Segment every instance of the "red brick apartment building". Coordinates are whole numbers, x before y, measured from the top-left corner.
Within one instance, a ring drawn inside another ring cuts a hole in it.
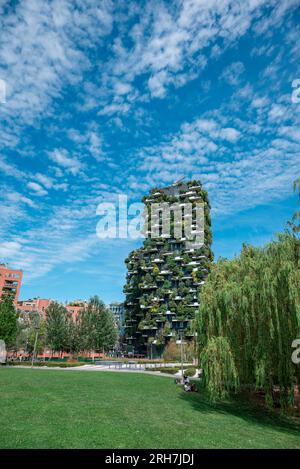
[[[15,305],[17,305],[21,285],[22,277],[22,271],[18,270],[10,269],[6,264],[0,263],[0,298],[4,298],[6,296],[12,296]]]
[[[24,300],[22,301],[18,301],[17,308],[20,312],[29,314],[35,312],[39,313],[40,316],[44,318],[45,316],[45,312],[51,301],[50,299],[33,298],[33,299]]]
[[[31,299],[25,300],[18,302],[17,307],[18,311],[29,314],[35,312],[39,313],[41,318],[45,319],[46,313],[47,308],[53,300],[50,299],[35,298]],[[83,308],[87,303],[83,301],[79,300],[64,306],[72,315],[74,322],[77,318],[79,310]]]

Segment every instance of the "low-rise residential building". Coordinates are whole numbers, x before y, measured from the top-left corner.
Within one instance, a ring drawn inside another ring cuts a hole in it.
[[[40,298],[36,298],[18,301],[17,306],[18,311],[23,314],[38,313],[43,320],[46,316],[46,310],[48,307],[54,300],[50,299]],[[76,321],[79,311],[84,308],[87,304],[87,302],[83,300],[75,300],[63,306],[72,314],[73,321]]]
[[[6,297],[12,297],[14,304],[17,305],[22,279],[22,271],[9,268],[7,264],[1,263],[0,266],[0,299]]]
[[[121,335],[124,331],[124,313],[125,315],[124,303],[120,302],[113,302],[108,305],[108,307],[112,314],[114,318],[115,324]]]
[[[18,301],[17,306],[18,311],[22,313],[28,314],[33,313],[39,313],[40,316],[44,318],[47,307],[49,306],[52,300],[48,299],[40,298],[34,298],[32,299]]]
[[[87,305],[87,301],[83,300],[76,300],[67,304],[65,307],[72,315],[73,320],[76,321],[79,311],[86,307]]]

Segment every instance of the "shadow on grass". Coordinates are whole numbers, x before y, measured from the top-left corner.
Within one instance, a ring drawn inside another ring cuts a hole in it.
[[[240,396],[233,397],[226,401],[211,403],[205,391],[200,387],[199,392],[195,393],[190,393],[182,391],[180,394],[180,398],[188,402],[192,406],[194,410],[202,413],[213,413],[217,412],[225,415],[229,415],[243,419],[247,423],[273,428],[292,435],[300,437],[300,422],[292,417],[277,415],[274,411],[268,410],[246,400],[244,397]]]

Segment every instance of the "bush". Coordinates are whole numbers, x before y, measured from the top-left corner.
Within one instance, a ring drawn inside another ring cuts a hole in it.
[[[85,363],[77,362],[51,362],[37,361],[39,362],[34,362],[33,365],[35,367],[54,367],[67,368],[80,366],[85,365]],[[11,361],[6,363],[8,364],[6,365],[13,366],[26,366],[30,367],[32,365],[31,361],[22,362],[18,361]]]
[[[163,355],[164,362],[168,362],[177,361],[177,362],[181,361],[181,350],[180,345],[176,344],[176,341],[172,340],[171,340],[165,348]],[[189,343],[185,343],[183,347],[183,351],[184,359],[185,362],[192,362],[195,357],[196,359],[196,354],[194,341]]]
[[[164,361],[168,362],[169,361],[180,361],[181,357],[181,352],[180,348],[176,343],[175,341],[170,341],[166,347],[163,355]]]
[[[146,368],[146,371],[154,371],[166,373],[171,374],[176,374],[179,370],[179,368],[173,367],[158,367],[154,368]]]

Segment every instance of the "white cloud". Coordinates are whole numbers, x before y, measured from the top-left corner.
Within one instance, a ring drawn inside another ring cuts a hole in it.
[[[111,80],[122,78],[128,84],[133,84],[137,77],[146,77],[146,85],[152,97],[164,98],[170,86],[183,86],[187,80],[193,79],[201,74],[207,63],[206,53],[209,49],[213,57],[216,57],[235,44],[237,40],[248,32],[258,20],[265,5],[265,0],[257,0],[253,2],[234,2],[230,0],[205,2],[197,0],[187,0],[178,4],[168,3],[150,2],[139,7],[136,4],[132,14],[139,20],[133,26],[129,35],[129,42],[127,36],[116,38],[113,49],[114,57],[108,62],[106,73],[103,77],[104,87]],[[290,0],[279,6],[275,0],[270,0],[269,18],[278,26],[283,20],[286,11],[296,6],[296,0]],[[245,69],[241,60],[231,64],[223,73],[222,78],[232,85],[238,85]],[[129,14],[128,23],[133,18]],[[265,24],[261,18],[260,24]],[[185,69],[189,69],[188,75]]]
[[[70,156],[67,150],[65,149],[55,149],[52,151],[48,152],[48,155],[51,160],[68,171],[73,175],[77,175],[83,168],[83,164],[75,157]]]
[[[220,136],[221,138],[230,142],[236,142],[238,139],[240,135],[240,132],[237,130],[233,128],[224,128],[220,130]]]
[[[298,143],[300,143],[300,128],[295,126],[283,126],[278,129],[279,134],[285,136],[290,139],[295,141]]]
[[[47,188],[47,189],[51,189],[52,188],[54,183],[52,178],[44,174],[38,173],[35,176],[36,181],[37,181]]]
[[[7,162],[5,158],[0,155],[0,171],[1,171],[8,176],[10,176],[19,179],[23,179],[24,177],[24,172],[23,172],[20,170],[13,164],[9,162]]]
[[[181,176],[199,178],[209,190],[214,212],[219,216],[234,213],[284,198],[291,193],[293,181],[299,172],[300,162],[300,119],[295,119],[292,126],[282,126],[277,129],[268,122],[270,110],[275,108],[267,99],[264,104],[266,111],[261,116],[253,115],[254,123],[246,115],[244,120],[236,118],[232,119],[229,115],[230,102],[226,102],[218,109],[205,114],[199,119],[183,124],[178,132],[165,138],[159,145],[140,149],[133,163],[133,167],[137,166],[142,173],[138,179],[148,183],[148,187],[172,183]],[[133,179],[131,185],[132,189],[138,191],[138,187]],[[289,113],[285,113],[285,118],[290,119]],[[253,111],[248,107],[250,115]],[[270,141],[270,134],[274,137]]]
[[[0,257],[4,259],[8,259],[9,260],[13,258],[17,255],[20,255],[21,245],[19,242],[11,241],[7,241],[0,243]]]
[[[132,90],[132,86],[128,83],[122,82],[116,82],[114,86],[114,89],[117,95],[122,95],[127,94]]]
[[[52,98],[60,95],[60,90],[66,83],[73,84],[79,80],[83,70],[90,65],[87,57],[82,51],[82,45],[88,47],[96,42],[100,43],[104,36],[110,33],[112,25],[112,3],[108,0],[98,5],[91,0],[87,0],[83,6],[79,0],[56,0],[52,1],[24,0],[15,5],[2,20],[0,54],[0,63],[7,65],[1,70],[1,74],[7,83],[7,101],[6,106],[2,107],[5,117],[13,115],[15,119],[20,119],[27,123],[33,122],[36,116],[48,114]]]
[[[43,196],[47,195],[48,192],[39,184],[35,182],[31,181],[32,182],[27,183],[27,187],[37,195],[39,196]]]
[[[245,68],[243,63],[239,61],[240,62],[235,62],[233,63],[223,70],[221,77],[221,79],[223,79],[229,84],[233,86],[238,86],[241,82],[241,75],[245,72]]]
[[[111,103],[113,104],[106,105],[97,113],[101,116],[109,115],[108,116],[112,115],[116,113],[125,114],[128,112],[129,108],[129,104],[125,103]]]

